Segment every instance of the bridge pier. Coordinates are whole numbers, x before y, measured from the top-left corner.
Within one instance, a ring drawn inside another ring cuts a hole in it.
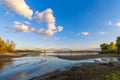
[[[71,52],[71,57],[72,55],[72,50]]]
[[[59,55],[59,50],[58,52],[58,57]]]
[[[44,50],[44,57],[46,54],[46,50]]]

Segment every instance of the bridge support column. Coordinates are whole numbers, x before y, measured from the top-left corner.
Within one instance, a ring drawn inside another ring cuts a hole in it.
[[[59,50],[58,52],[58,57],[59,55]]]
[[[72,50],[71,52],[71,57],[72,55]]]
[[[44,50],[44,57],[46,54],[46,50]]]

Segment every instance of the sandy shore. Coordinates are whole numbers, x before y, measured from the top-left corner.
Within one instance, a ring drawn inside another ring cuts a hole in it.
[[[99,54],[95,55],[63,55],[55,56],[62,59],[75,60],[80,60],[85,59],[94,58],[107,57],[120,57],[120,55],[110,54]]]
[[[83,63],[81,66],[73,67],[67,70],[63,71],[56,71],[46,74],[42,76],[39,76],[35,78],[29,80],[110,80],[105,76],[111,75],[109,74],[113,73],[117,71],[120,71],[120,63],[114,63],[114,65],[104,64],[90,63]]]

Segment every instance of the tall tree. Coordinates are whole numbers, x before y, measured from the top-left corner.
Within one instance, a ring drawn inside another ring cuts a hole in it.
[[[11,40],[12,41],[8,40],[5,42],[0,36],[0,53],[13,52],[15,51],[15,43]]]
[[[116,44],[117,48],[117,52],[120,53],[120,37],[117,37]]]
[[[115,43],[113,42],[111,42],[109,46],[109,50],[112,51],[116,50],[117,48]]]
[[[6,42],[5,44],[4,40],[2,40],[1,36],[0,38],[0,52],[3,53],[7,51],[6,48]]]
[[[6,47],[8,52],[14,52],[15,50],[15,43],[11,40],[12,41],[8,40],[7,41],[7,47]]]
[[[102,51],[108,51],[109,49],[109,45],[106,43],[104,43],[100,45]]]

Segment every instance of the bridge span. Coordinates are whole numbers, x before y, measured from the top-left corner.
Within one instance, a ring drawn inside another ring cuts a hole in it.
[[[67,48],[63,48],[59,49],[53,48],[44,49],[40,48],[37,48],[33,50],[40,51],[45,55],[49,54],[50,53],[57,53],[59,55],[62,53],[70,53],[71,55],[75,53],[84,53],[82,54],[87,53],[99,53],[101,51],[93,50],[72,50]]]

